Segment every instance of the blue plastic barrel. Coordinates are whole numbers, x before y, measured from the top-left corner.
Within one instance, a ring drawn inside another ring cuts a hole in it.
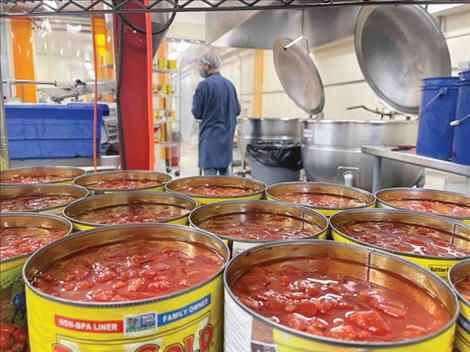
[[[456,112],[456,119],[452,123],[454,130],[453,153],[453,158],[454,162],[467,165],[470,165],[470,70],[461,72],[459,74],[460,79],[458,91],[458,98]]]
[[[449,124],[455,119],[458,91],[459,77],[431,77],[422,80],[422,93],[419,116],[419,124],[416,154],[418,154],[444,160],[448,160],[452,158],[454,128]]]

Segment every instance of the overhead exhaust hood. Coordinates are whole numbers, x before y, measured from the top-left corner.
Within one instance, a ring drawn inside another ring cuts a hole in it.
[[[267,10],[231,12],[209,12],[206,16],[206,42],[214,46],[226,47],[272,49],[275,41],[280,37],[296,38],[302,35],[307,39],[310,46],[315,47],[342,39],[352,35],[356,18],[360,8],[356,6],[346,6],[342,7],[322,7],[308,8],[301,10]]]

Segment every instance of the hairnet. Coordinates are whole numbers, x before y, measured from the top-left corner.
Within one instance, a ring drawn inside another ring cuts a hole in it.
[[[200,65],[207,64],[215,68],[219,68],[220,66],[220,57],[214,52],[208,52],[201,55],[197,58],[197,63]]]

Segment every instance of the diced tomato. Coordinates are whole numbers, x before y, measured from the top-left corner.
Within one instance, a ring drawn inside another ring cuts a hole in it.
[[[273,321],[310,334],[351,341],[380,341],[385,342],[406,340],[413,334],[423,336],[444,326],[450,317],[445,307],[438,300],[432,308],[422,306],[414,300],[416,296],[408,296],[371,282],[361,280],[334,272],[326,274],[322,270],[350,265],[350,263],[337,260],[341,264],[337,266],[333,259],[326,258],[316,259],[300,257],[269,261],[250,268],[235,281],[231,288],[242,304]],[[270,278],[261,284],[255,285],[257,276]],[[407,325],[419,327],[414,330]],[[303,291],[312,288],[310,293]],[[428,294],[423,290],[422,295]],[[430,302],[434,299],[429,296]]]
[[[162,292],[169,289],[171,286],[168,280],[160,280],[158,281],[154,281],[150,283],[149,282],[148,288],[150,291],[157,292]]]
[[[343,340],[356,340],[358,336],[358,332],[350,325],[345,324],[347,325],[340,325],[332,328],[330,331],[332,337],[335,338]]]
[[[12,335],[6,333],[2,333],[1,335],[0,333],[0,348],[5,348],[10,346],[14,341],[14,339]]]
[[[390,327],[389,326],[382,316],[375,311],[370,310],[368,311],[359,311],[351,312],[347,317],[349,320],[358,326],[376,335],[384,335],[390,331]]]
[[[8,323],[2,322],[0,322],[0,333],[1,331],[2,335],[4,334],[12,334],[16,329],[17,328],[13,325]]]
[[[291,315],[287,321],[287,325],[292,328],[301,331],[306,331],[307,329],[307,320],[301,315],[295,313]]]

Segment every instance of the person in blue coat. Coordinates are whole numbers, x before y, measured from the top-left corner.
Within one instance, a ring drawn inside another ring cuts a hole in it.
[[[220,58],[215,52],[209,52],[198,57],[197,62],[199,66],[199,73],[205,79],[199,83],[193,96],[192,113],[197,120],[200,120],[199,139],[199,168],[203,169],[204,175],[229,175],[228,168],[232,160],[233,139],[236,125],[236,118],[240,113],[240,106],[234,85],[227,79],[222,76],[219,71],[220,63]]]

